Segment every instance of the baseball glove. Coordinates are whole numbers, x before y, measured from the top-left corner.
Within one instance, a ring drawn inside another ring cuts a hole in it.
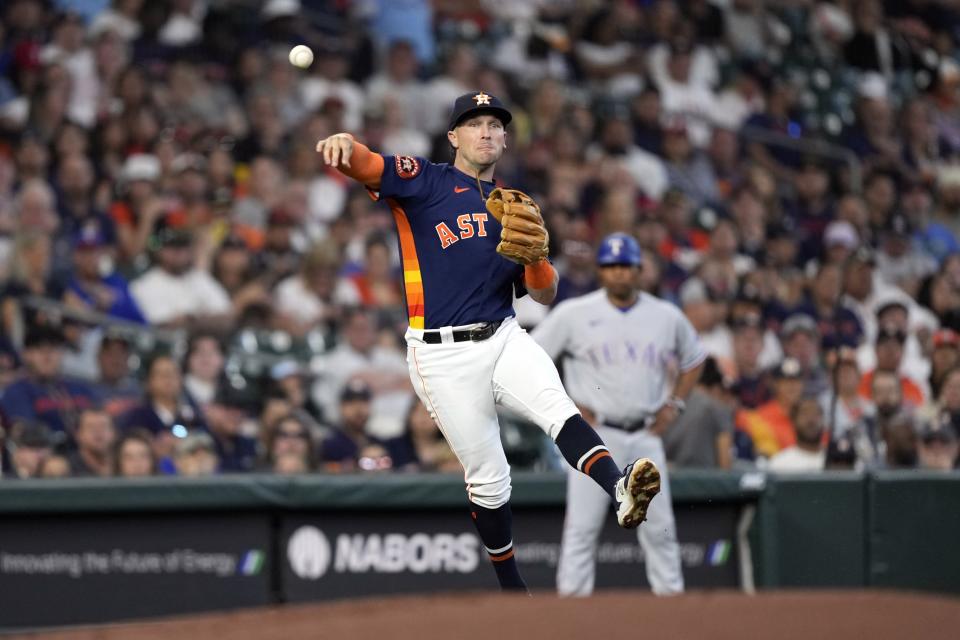
[[[497,247],[497,252],[508,259],[523,265],[533,264],[547,257],[549,237],[539,207],[530,196],[518,190],[497,188],[492,191],[486,201],[486,208],[497,220],[502,225],[501,240]]]

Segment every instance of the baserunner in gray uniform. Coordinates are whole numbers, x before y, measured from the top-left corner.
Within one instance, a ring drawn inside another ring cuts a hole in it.
[[[648,581],[656,594],[675,594],[684,589],[665,455],[660,435],[684,409],[684,400],[698,380],[706,355],[691,324],[676,306],[637,290],[642,258],[636,239],[617,232],[604,239],[597,254],[601,290],[560,303],[534,330],[532,336],[555,360],[564,359],[564,385],[584,416],[594,426],[616,460],[632,460],[637,457],[649,457],[661,471],[661,494],[650,503],[646,525],[637,532],[645,556]],[[574,473],[568,476],[566,513],[557,581],[560,595],[588,596],[594,589],[596,545],[610,506],[591,480]]]

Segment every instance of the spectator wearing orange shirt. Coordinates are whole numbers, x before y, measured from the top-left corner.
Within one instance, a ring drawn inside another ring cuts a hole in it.
[[[899,379],[903,397],[905,403],[915,408],[922,406],[925,401],[924,394],[919,385],[908,377],[898,373],[903,359],[904,347],[907,337],[905,332],[892,324],[879,327],[875,345],[875,349],[877,366],[874,370],[864,374],[861,380],[858,391],[861,397],[870,399],[874,375],[876,371],[888,371],[896,374]]]
[[[759,456],[770,457],[781,450],[796,444],[796,435],[791,416],[793,408],[802,396],[804,388],[803,370],[799,362],[793,358],[785,358],[774,372],[774,395],[773,399],[754,410],[738,412],[736,423],[737,429],[748,434],[753,443],[755,453]]]

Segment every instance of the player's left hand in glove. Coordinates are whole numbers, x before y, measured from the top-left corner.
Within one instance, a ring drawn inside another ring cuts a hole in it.
[[[496,188],[486,200],[486,208],[502,226],[501,240],[497,247],[497,252],[507,258],[522,265],[534,264],[547,257],[549,237],[539,207],[530,196],[519,190]]]

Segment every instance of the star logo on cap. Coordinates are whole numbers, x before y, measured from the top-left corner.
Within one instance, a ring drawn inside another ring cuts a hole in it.
[[[478,106],[483,105],[489,105],[490,103],[491,96],[481,91],[481,92],[472,97]]]

